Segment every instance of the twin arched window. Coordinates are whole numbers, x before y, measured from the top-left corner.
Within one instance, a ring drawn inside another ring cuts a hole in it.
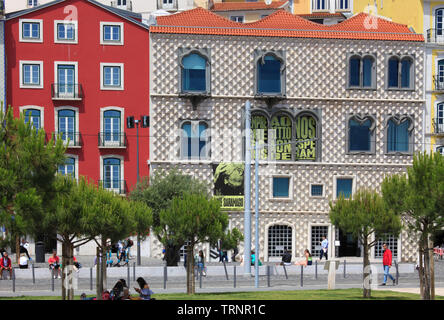
[[[376,126],[376,121],[374,117],[369,115],[358,115],[360,114],[349,117],[348,124],[348,153],[374,153],[375,151],[374,134]]]
[[[410,116],[405,115],[401,116],[397,115],[388,118],[386,124],[386,137],[387,153],[412,153],[413,148],[412,133],[414,127],[413,120]]]
[[[413,58],[409,56],[405,57],[392,56],[388,60],[388,69],[387,80],[388,88],[394,88],[413,89]]]
[[[376,58],[372,55],[361,55],[355,54],[349,57],[349,73],[348,86],[351,88],[376,88]]]
[[[207,123],[203,121],[186,121],[182,123],[181,127],[182,137],[181,135],[182,147],[181,146],[182,153],[181,158],[191,160],[198,160],[209,159],[210,145],[210,140],[209,127]]]

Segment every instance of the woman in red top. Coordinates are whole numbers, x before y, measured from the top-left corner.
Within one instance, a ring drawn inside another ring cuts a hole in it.
[[[3,279],[3,271],[6,270],[9,272],[10,278],[11,280],[12,278],[12,271],[11,260],[8,256],[7,252],[5,252],[4,251],[3,256],[0,260],[0,279]]]
[[[53,254],[49,259],[48,261],[49,265],[49,269],[51,270],[55,280],[57,278],[61,278],[61,273],[60,269],[59,258],[57,255],[55,250],[53,250]],[[57,273],[57,275],[53,274],[56,273]]]

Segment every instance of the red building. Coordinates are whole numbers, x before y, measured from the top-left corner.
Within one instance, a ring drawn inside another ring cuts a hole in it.
[[[142,128],[142,122],[138,123],[131,129],[127,129],[127,117],[133,116],[136,122],[149,114],[149,35],[148,26],[142,24],[140,15],[110,7],[91,0],[58,0],[37,7],[8,14],[5,28],[7,69],[7,104],[13,106],[15,116],[24,111],[26,121],[31,121],[36,128],[44,128],[48,138],[54,133],[60,133],[68,146],[66,164],[59,167],[60,172],[78,177],[86,176],[95,181],[103,181],[103,186],[125,195],[137,183],[137,145],[136,126],[139,125],[139,159],[140,177],[148,176],[149,138],[149,128]]]

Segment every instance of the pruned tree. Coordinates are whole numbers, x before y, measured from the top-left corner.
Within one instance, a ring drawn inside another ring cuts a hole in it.
[[[182,197],[185,193],[206,195],[207,199],[209,197],[208,188],[206,184],[188,175],[180,173],[176,168],[170,171],[161,170],[157,171],[150,181],[143,179],[130,194],[130,199],[143,202],[152,209],[153,219],[152,224],[155,235],[161,241],[161,235],[164,231],[160,225],[160,212],[170,207],[173,198],[178,197]],[[165,254],[167,266],[177,266],[180,258],[179,255],[180,248],[184,245],[186,239],[181,243],[168,241],[165,245]]]
[[[370,286],[366,285],[366,279],[370,279],[370,263],[369,256],[370,250],[377,242],[380,237],[388,233],[398,235],[401,229],[401,225],[400,216],[394,212],[386,209],[383,199],[376,191],[364,189],[360,189],[355,192],[350,200],[341,195],[336,201],[330,201],[330,221],[337,227],[352,235],[362,243],[363,247],[363,298],[371,298],[371,290]],[[374,234],[374,241],[370,238]]]
[[[438,153],[433,154],[419,153],[414,156],[413,162],[413,166],[407,169],[407,175],[403,174],[393,175],[385,178],[381,187],[384,200],[388,208],[395,213],[402,215],[411,234],[418,236],[418,245],[420,290],[422,299],[426,300],[434,299],[433,245],[431,242],[431,236],[436,232],[444,227],[444,157]]]

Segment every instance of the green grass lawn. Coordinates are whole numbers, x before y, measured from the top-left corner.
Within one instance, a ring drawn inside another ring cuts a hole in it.
[[[193,295],[181,294],[156,294],[152,296],[159,300],[363,300],[362,295],[362,289],[343,289],[339,290],[315,290],[281,291],[253,292],[219,293],[201,293]],[[416,294],[387,291],[373,290],[371,300],[420,300],[420,296]],[[49,297],[41,296],[37,297],[25,296],[20,297],[1,297],[0,300],[60,300],[60,297]],[[444,300],[443,296],[437,296],[436,300]],[[77,295],[76,300],[81,299]]]

